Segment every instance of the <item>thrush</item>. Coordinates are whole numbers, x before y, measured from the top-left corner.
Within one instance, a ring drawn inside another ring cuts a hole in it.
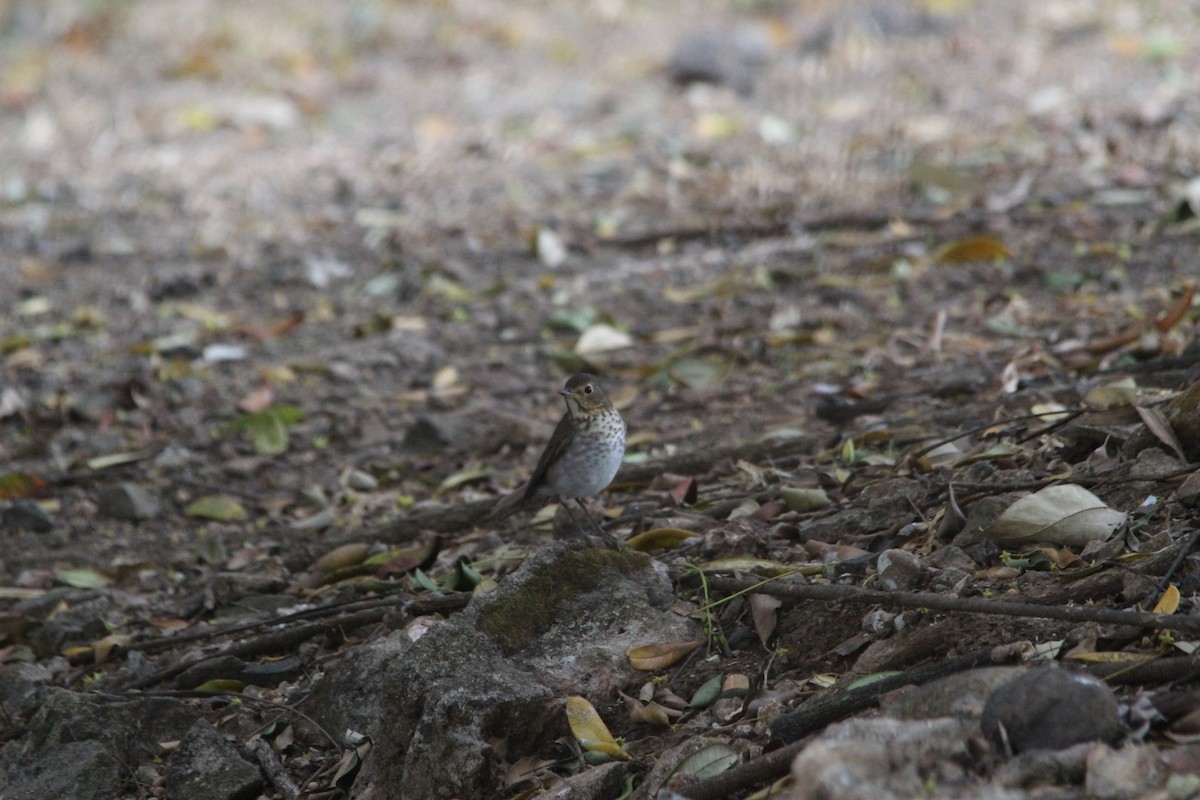
[[[586,536],[567,501],[575,500],[593,526],[609,544],[619,548],[616,539],[602,529],[588,511],[582,499],[596,495],[611,483],[623,459],[627,426],[593,375],[582,372],[571,377],[558,393],[565,398],[567,410],[560,420],[540,458],[531,478],[523,485],[499,501],[492,513],[493,518],[502,519],[539,501],[559,500],[582,535]]]

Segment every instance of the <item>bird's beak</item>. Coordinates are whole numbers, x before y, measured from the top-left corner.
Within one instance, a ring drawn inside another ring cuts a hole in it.
[[[571,390],[564,388],[559,390],[558,394],[565,397],[571,396],[573,393]]]

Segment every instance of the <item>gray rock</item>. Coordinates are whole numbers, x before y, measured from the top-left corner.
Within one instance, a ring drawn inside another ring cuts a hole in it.
[[[1003,753],[1014,754],[1036,749],[1060,749],[1085,741],[1114,742],[1121,734],[1120,714],[1115,696],[1106,684],[1091,676],[1054,667],[1033,668],[995,690],[986,702],[981,723],[984,734]]]
[[[121,483],[101,488],[96,498],[98,514],[111,518],[136,521],[156,518],[161,512],[162,508],[158,499],[142,486],[131,483]]]
[[[668,71],[673,82],[683,84],[698,82],[727,85],[744,94],[750,93],[771,56],[771,44],[765,27],[757,25],[742,25],[734,27],[695,32],[683,39],[672,54],[668,63]]]
[[[262,776],[257,768],[242,758],[233,744],[228,741],[206,720],[201,719],[196,721],[183,737],[178,748],[169,758],[167,764],[167,800],[248,800],[255,797],[263,784]]]
[[[968,750],[966,730],[960,721],[948,718],[914,721],[878,718],[851,720],[831,726],[816,740],[799,753],[792,763],[793,789],[785,797],[789,800],[894,800],[925,795],[930,785],[937,786],[944,797],[957,796],[1019,798],[1017,793],[980,793],[967,766],[972,760]]]
[[[881,553],[878,558],[878,573],[880,584],[884,590],[892,591],[917,588],[925,582],[925,568],[919,557],[908,551],[901,549],[890,549]]]
[[[996,688],[1009,682],[1022,673],[1021,669],[1014,667],[984,667],[950,675],[928,683],[896,692],[884,698],[882,704],[883,709],[888,716],[901,719],[925,719],[951,716],[966,721],[978,721],[981,717],[987,700]]]
[[[335,661],[329,664],[302,706],[304,712],[318,722],[332,735],[340,737],[348,730],[379,739],[382,720],[378,710],[378,702],[384,691],[384,680],[390,665],[399,661],[412,642],[404,631],[399,631],[348,650]],[[296,720],[296,725],[314,737],[320,734],[309,729],[306,720]]]
[[[1097,745],[1088,756],[1085,785],[1088,797],[1097,800],[1123,800],[1127,798],[1144,797],[1165,784],[1168,777],[1168,771],[1161,759],[1158,748],[1150,745],[1128,745],[1118,749],[1111,748],[1106,745]]]
[[[1020,754],[1000,764],[993,774],[993,782],[998,786],[1014,788],[1036,787],[1040,785],[1053,786],[1079,786],[1085,780],[1087,756],[1096,745],[1089,742],[1079,744],[1060,750],[1035,750]]]
[[[377,490],[379,486],[379,481],[371,474],[359,469],[350,469],[345,475],[345,482],[348,487],[357,491],[361,491],[368,492]]]
[[[433,800],[437,798],[480,798],[501,784],[505,764],[541,749],[549,741],[568,734],[563,704],[570,694],[606,698],[635,677],[624,651],[633,645],[694,638],[699,634],[692,623],[669,610],[676,601],[664,568],[640,554],[557,544],[546,547],[493,591],[476,599],[464,612],[432,628],[388,664],[386,672],[373,677],[363,705],[387,723],[376,726],[377,744],[365,769],[369,794],[401,800]]]
[[[28,723],[25,735],[0,749],[0,775],[13,776],[3,794],[4,800],[19,798],[85,798],[99,800],[128,795],[126,782],[136,766],[155,762],[159,742],[179,739],[197,718],[197,712],[188,702],[172,698],[137,697],[130,699],[79,693],[57,688],[39,690],[40,704]]]
[[[27,641],[39,657],[50,657],[60,654],[66,646],[88,644],[105,636],[125,622],[127,609],[135,605],[144,605],[145,599],[112,590],[92,590],[64,589],[50,592],[40,597],[22,601],[15,609],[31,618],[44,620],[29,631]]]
[[[48,513],[36,502],[29,500],[18,500],[7,504],[0,510],[0,530],[23,530],[38,533],[45,533],[54,530],[55,523]]]
[[[69,742],[44,753],[25,767],[10,774],[10,781],[2,796],[7,800],[45,800],[49,798],[78,798],[82,800],[107,800],[121,796],[124,788],[123,769],[110,751],[99,741],[88,740],[77,742]]]

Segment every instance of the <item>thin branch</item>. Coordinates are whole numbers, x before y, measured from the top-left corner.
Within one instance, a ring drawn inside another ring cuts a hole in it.
[[[868,589],[847,585],[784,583],[765,584],[755,591],[786,599],[848,602],[889,607],[927,609],[946,612],[987,614],[1014,617],[1028,617],[1077,622],[1091,622],[1179,631],[1191,634],[1200,634],[1200,618],[1181,615],[1173,615],[1089,606],[1053,606],[978,598],[967,598],[927,593],[905,593]],[[707,580],[710,588],[725,591],[742,591],[754,586],[757,581],[748,579],[711,577]]]

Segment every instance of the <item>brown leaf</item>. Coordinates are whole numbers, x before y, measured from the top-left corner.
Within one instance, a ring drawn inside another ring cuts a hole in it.
[[[1182,462],[1187,463],[1187,459],[1184,454],[1180,443],[1171,424],[1160,408],[1146,408],[1134,405],[1135,409],[1148,430],[1164,444],[1168,446]]]
[[[274,401],[274,391],[271,385],[265,384],[244,397],[239,401],[237,405],[239,409],[247,413],[254,413],[263,411],[272,405]]]
[[[699,534],[679,528],[658,528],[635,535],[626,542],[626,546],[635,551],[642,552],[648,552],[654,550],[663,550],[671,548],[690,538],[698,538]]]
[[[670,489],[669,494],[675,506],[690,505],[695,503],[698,495],[698,484],[694,477],[689,476],[685,477],[680,477]]]
[[[631,647],[625,652],[633,669],[652,671],[668,667],[678,662],[702,644],[704,640],[692,640],[649,644]]]
[[[49,495],[49,485],[46,480],[36,475],[18,472],[0,475],[0,500],[9,500],[45,497]]]
[[[752,593],[749,597],[749,603],[756,633],[765,647],[775,631],[777,621],[776,610],[783,604],[780,599],[769,595],[758,593]]]
[[[1176,304],[1154,323],[1159,332],[1165,333],[1177,324],[1191,307],[1196,288],[1195,284],[1189,284]]]
[[[359,564],[366,558],[370,550],[370,545],[363,543],[350,543],[338,547],[327,553],[315,562],[314,567],[324,573],[329,573],[341,569]]]
[[[276,339],[286,334],[303,322],[306,314],[302,311],[298,311],[280,320],[261,325],[254,324],[239,326],[237,330],[244,335],[263,341]]]
[[[981,261],[1004,260],[1011,258],[1011,253],[1005,244],[997,238],[989,236],[977,236],[962,239],[945,245],[934,254],[933,259],[934,263],[949,264],[957,264]]]

